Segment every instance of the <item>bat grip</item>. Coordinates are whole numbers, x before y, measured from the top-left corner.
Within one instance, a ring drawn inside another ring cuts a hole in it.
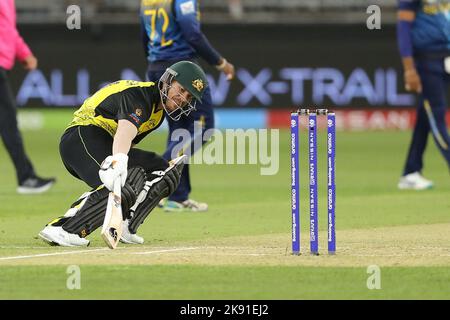
[[[121,178],[119,177],[114,180],[113,189],[113,193],[118,196],[121,197]]]

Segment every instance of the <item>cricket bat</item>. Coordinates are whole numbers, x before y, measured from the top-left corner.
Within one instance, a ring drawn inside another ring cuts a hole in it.
[[[101,233],[103,239],[110,249],[114,249],[116,248],[120,239],[122,234],[123,220],[122,210],[121,203],[121,181],[120,177],[114,181],[113,192],[109,193],[106,212]]]

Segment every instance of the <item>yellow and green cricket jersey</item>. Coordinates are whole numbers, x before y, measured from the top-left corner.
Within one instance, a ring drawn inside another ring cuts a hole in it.
[[[118,120],[125,119],[134,124],[137,128],[138,132],[136,138],[132,141],[135,144],[141,141],[145,136],[159,127],[162,123],[164,119],[164,112],[162,108],[158,110],[158,105],[160,101],[160,95],[157,85],[153,82],[143,82],[128,80],[121,80],[112,83],[102,88],[93,95],[84,101],[83,105],[74,113],[74,117],[68,127],[94,125],[106,130],[111,136],[115,135],[118,124]]]

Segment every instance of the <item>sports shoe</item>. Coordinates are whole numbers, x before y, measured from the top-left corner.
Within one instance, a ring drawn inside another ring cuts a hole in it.
[[[47,226],[41,231],[37,234],[46,242],[52,245],[56,245],[68,247],[84,246],[88,246],[90,242],[89,240],[82,238],[76,234],[72,234],[66,231],[61,227],[51,226]]]
[[[164,211],[169,212],[181,212],[185,211],[198,212],[204,212],[208,210],[208,205],[205,203],[201,203],[191,199],[189,199],[182,202],[178,202],[170,200],[166,200],[164,207]]]
[[[406,175],[400,178],[400,180],[398,184],[398,188],[402,190],[420,190],[431,189],[433,186],[433,182],[425,178],[418,172],[414,172]]]
[[[167,199],[168,198],[165,198],[161,199],[157,205],[158,208],[164,208],[165,203]]]
[[[55,183],[56,179],[54,178],[49,178],[47,179],[36,176],[35,177],[31,177],[27,179],[18,186],[17,191],[20,194],[37,194],[45,192],[50,189],[53,184]]]
[[[129,230],[128,226],[130,221],[126,220],[123,223],[123,230],[120,242],[127,244],[142,244],[144,243],[144,239],[136,234],[132,234]]]

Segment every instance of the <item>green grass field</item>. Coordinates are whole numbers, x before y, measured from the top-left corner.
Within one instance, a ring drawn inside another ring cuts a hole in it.
[[[306,185],[302,189],[302,256],[290,255],[290,236],[289,135],[287,131],[280,131],[280,169],[277,175],[261,177],[259,165],[192,165],[191,173],[194,190],[192,198],[208,202],[210,209],[207,213],[168,213],[156,208],[138,232],[147,240],[143,246],[120,245],[114,252],[106,248],[97,231],[90,236],[91,244],[89,248],[70,248],[50,247],[37,238],[37,234],[47,222],[64,213],[72,202],[88,188],[68,174],[61,163],[58,151],[59,138],[72,113],[65,111],[44,111],[45,129],[24,131],[26,148],[40,175],[58,177],[58,184],[45,195],[17,196],[14,170],[4,148],[0,147],[0,204],[0,299],[303,299],[450,299],[450,177],[444,161],[431,140],[426,154],[424,175],[435,182],[435,189],[420,192],[399,191],[396,187],[402,168],[410,137],[410,132],[337,132],[337,255],[326,255],[325,172],[325,135],[320,136],[319,166],[320,200],[320,246],[323,254],[317,257],[308,255],[309,242]],[[162,132],[149,136],[139,148],[163,152],[166,133]],[[81,273],[81,290],[69,290],[67,267],[77,265]],[[367,267],[378,265],[381,271],[381,289],[369,290]],[[301,180],[307,181],[306,169],[303,165]],[[306,164],[306,152],[301,159]]]

